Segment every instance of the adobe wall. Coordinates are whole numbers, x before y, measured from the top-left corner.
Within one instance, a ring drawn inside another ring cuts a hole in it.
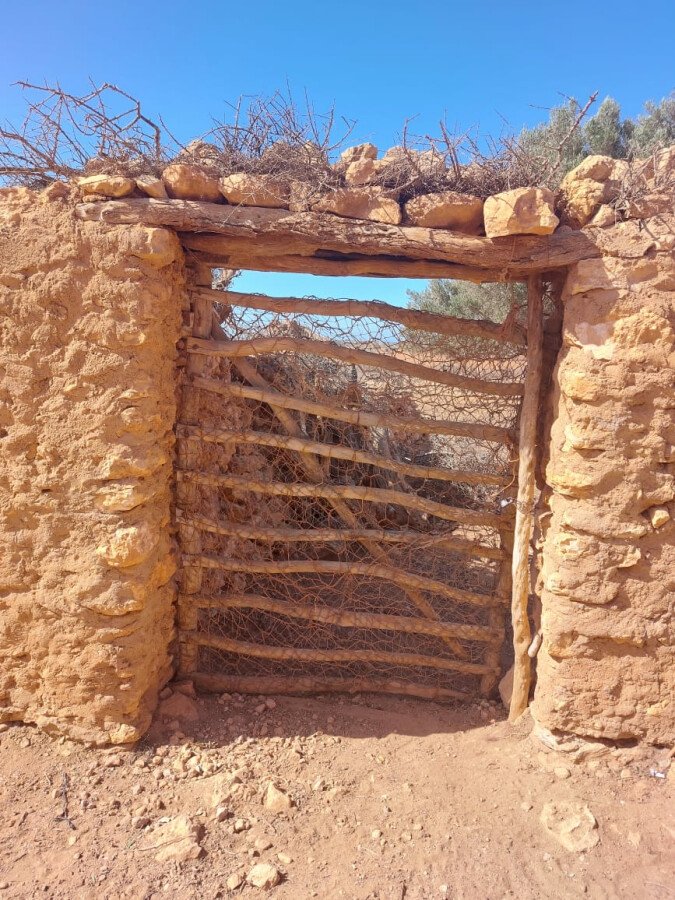
[[[543,553],[542,590],[542,646],[537,659],[537,685],[533,710],[536,719],[548,729],[613,740],[636,739],[665,744],[675,739],[675,671],[673,647],[673,606],[675,599],[675,226],[671,198],[653,197],[639,219],[610,225],[594,233],[593,239],[601,246],[604,258],[582,261],[569,271],[563,294],[565,308],[563,342],[555,379],[554,414],[547,479],[553,491]]]
[[[181,248],[175,234],[159,228],[113,227],[77,220],[65,186],[57,184],[39,194],[23,188],[0,190],[0,572],[0,721],[19,720],[87,741],[120,743],[136,740],[148,726],[159,689],[170,675],[175,566],[169,526],[175,408],[176,351],[184,283]]]

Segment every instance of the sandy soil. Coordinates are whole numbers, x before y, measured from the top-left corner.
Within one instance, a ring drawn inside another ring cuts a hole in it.
[[[144,742],[131,751],[86,749],[21,727],[3,727],[0,739],[0,898],[114,898],[262,896],[266,891],[244,880],[259,863],[274,867],[257,873],[282,880],[268,892],[276,898],[349,898],[391,900],[419,898],[675,898],[673,777],[657,778],[650,771],[668,772],[668,754],[661,750],[615,752],[576,763],[546,749],[532,734],[529,721],[510,728],[497,705],[457,708],[415,701],[373,697],[338,699],[190,697],[189,687],[164,699],[163,713]],[[554,802],[568,811],[587,806],[598,824],[584,835],[595,847],[571,852],[540,821],[545,804]]]

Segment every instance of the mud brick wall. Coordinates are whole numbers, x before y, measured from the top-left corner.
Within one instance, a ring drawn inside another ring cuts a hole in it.
[[[149,723],[159,689],[171,673],[170,644],[173,637],[174,562],[169,519],[173,471],[176,351],[184,284],[181,247],[174,233],[158,228],[108,226],[77,221],[67,186],[57,184],[40,193],[21,188],[0,190],[0,720],[32,722],[49,731],[95,742],[128,742],[139,738]]]
[[[547,480],[553,492],[543,555],[543,645],[538,658],[534,716],[549,729],[613,740],[643,740],[666,744],[675,738],[675,671],[673,647],[673,606],[675,599],[675,224],[671,198],[653,205],[672,212],[648,215],[600,229],[593,235],[604,257],[581,262],[569,271],[563,294],[565,306],[562,351],[557,365],[553,424]]]

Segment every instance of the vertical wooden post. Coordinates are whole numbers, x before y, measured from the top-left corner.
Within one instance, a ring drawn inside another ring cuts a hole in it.
[[[178,600],[178,617],[180,637],[178,666],[180,674],[186,675],[196,670],[198,645],[190,636],[197,628],[198,608],[191,598],[201,590],[203,573],[196,567],[182,567]],[[190,384],[191,377],[203,375],[209,360],[196,354],[188,354],[186,374],[179,419],[182,424],[199,424],[199,397]],[[191,298],[192,322],[192,336],[206,338],[210,337],[212,328],[213,304],[211,299],[193,294]],[[189,525],[180,524],[178,530],[181,548],[184,553],[201,554],[201,531]],[[199,486],[178,480],[179,503],[182,509],[190,510],[199,504]],[[195,451],[195,443],[183,438],[178,439],[178,456],[181,469],[198,469],[198,461],[192,458]]]
[[[531,680],[530,660],[528,650],[531,640],[531,632],[528,615],[529,583],[529,552],[534,523],[534,502],[536,463],[537,429],[543,358],[542,278],[539,274],[528,277],[527,287],[528,303],[527,363],[520,419],[519,444],[518,486],[512,564],[512,614],[514,653],[514,674],[509,716],[510,722],[516,719],[527,709]]]

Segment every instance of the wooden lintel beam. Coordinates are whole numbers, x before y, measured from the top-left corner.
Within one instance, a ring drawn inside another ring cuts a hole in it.
[[[500,271],[511,276],[565,267],[584,259],[600,256],[600,252],[587,233],[562,227],[550,235],[521,235],[493,239],[462,234],[441,229],[390,225],[383,223],[344,218],[326,213],[302,212],[180,200],[122,199],[110,201],[78,204],[77,214],[80,218],[112,224],[140,224],[169,227],[181,232],[207,233],[256,239],[260,247],[271,238],[277,251],[285,239],[293,245],[293,254],[302,244],[328,251],[432,260]]]

